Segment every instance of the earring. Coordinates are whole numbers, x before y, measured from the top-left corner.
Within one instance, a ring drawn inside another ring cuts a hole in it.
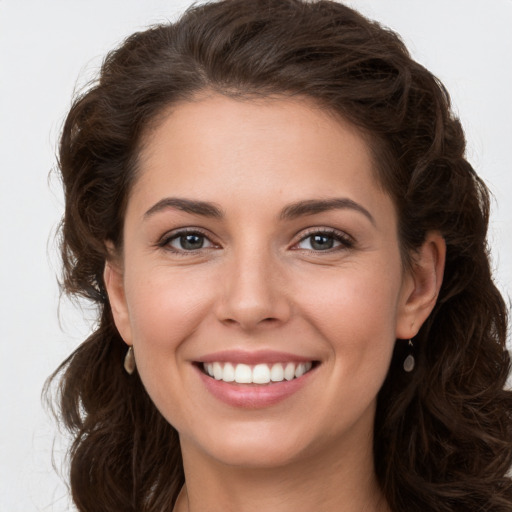
[[[403,368],[405,372],[409,373],[414,370],[415,364],[415,359],[412,353],[409,353],[405,359],[403,363]],[[408,347],[409,345],[411,352],[414,347],[411,339],[408,342]]]
[[[133,348],[134,347],[130,346],[125,356],[124,361],[124,368],[126,372],[130,375],[132,375],[136,367],[134,353]]]

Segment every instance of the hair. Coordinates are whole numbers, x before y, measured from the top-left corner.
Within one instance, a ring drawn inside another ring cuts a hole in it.
[[[375,157],[378,179],[397,206],[400,244],[407,264],[414,265],[414,254],[430,231],[440,232],[447,245],[444,279],[435,308],[415,338],[416,369],[408,375],[401,368],[407,346],[398,339],[389,372],[378,398],[374,433],[374,463],[379,484],[393,512],[424,510],[443,512],[476,510],[498,512],[512,510],[512,484],[507,474],[512,463],[512,392],[504,390],[511,363],[506,348],[507,308],[492,279],[486,238],[489,213],[489,191],[465,158],[465,137],[458,119],[453,115],[447,90],[431,73],[412,59],[398,35],[338,2],[295,0],[225,0],[190,7],[179,20],[133,34],[106,57],[97,80],[76,98],[64,124],[59,149],[59,165],[65,192],[65,211],[61,227],[64,292],[93,301],[98,310],[98,327],[55,372],[61,420],[74,436],[69,455],[71,495],[79,511],[113,511],[162,512],[174,504],[184,477],[178,434],[155,408],[137,373],[127,376],[121,363],[127,348],[115,327],[103,279],[108,240],[121,251],[124,214],[129,194],[138,172],[138,157],[147,133],[171,107],[208,91],[240,99],[276,96],[307,98],[326,111],[349,121],[365,133]]]

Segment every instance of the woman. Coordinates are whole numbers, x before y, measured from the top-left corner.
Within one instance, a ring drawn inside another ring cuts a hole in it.
[[[397,36],[339,3],[290,0],[226,0],[189,9],[179,21],[135,34],[107,57],[97,83],[75,101],[64,126],[59,158],[67,202],[62,231],[65,290],[96,302],[99,313],[98,328],[61,367],[61,408],[64,422],[76,437],[71,450],[71,490],[78,510],[188,511],[223,510],[321,511],[511,510],[512,488],[507,472],[512,462],[512,400],[504,386],[510,367],[505,345],[507,309],[491,278],[486,243],[489,203],[487,189],[464,158],[465,138],[442,85],[410,56]]]

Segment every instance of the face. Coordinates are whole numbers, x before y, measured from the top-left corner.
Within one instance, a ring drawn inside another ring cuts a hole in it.
[[[177,106],[148,136],[140,161],[140,173],[129,198],[125,220],[123,257],[108,266],[105,276],[116,323],[126,343],[133,345],[139,374],[151,398],[166,419],[179,431],[184,453],[187,449],[212,460],[239,465],[266,466],[286,464],[335,449],[347,452],[371,447],[376,396],[386,375],[396,337],[408,337],[411,319],[408,303],[415,286],[413,277],[404,272],[401,261],[394,204],[377,182],[369,148],[355,128],[320,111],[307,101],[284,99],[235,101],[217,95]]]

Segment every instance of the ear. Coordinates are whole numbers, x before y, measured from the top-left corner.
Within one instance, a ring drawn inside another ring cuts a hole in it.
[[[445,263],[446,245],[443,237],[437,232],[429,232],[424,242],[418,251],[414,253],[411,267],[405,274],[402,286],[396,329],[396,339],[411,339],[417,334],[421,326],[430,314],[436,303],[442,283]]]
[[[132,340],[130,318],[126,298],[124,286],[122,265],[116,256],[106,261],[103,276],[115,324],[121,336],[127,345],[132,345]],[[108,243],[110,253],[113,254],[113,250]]]

